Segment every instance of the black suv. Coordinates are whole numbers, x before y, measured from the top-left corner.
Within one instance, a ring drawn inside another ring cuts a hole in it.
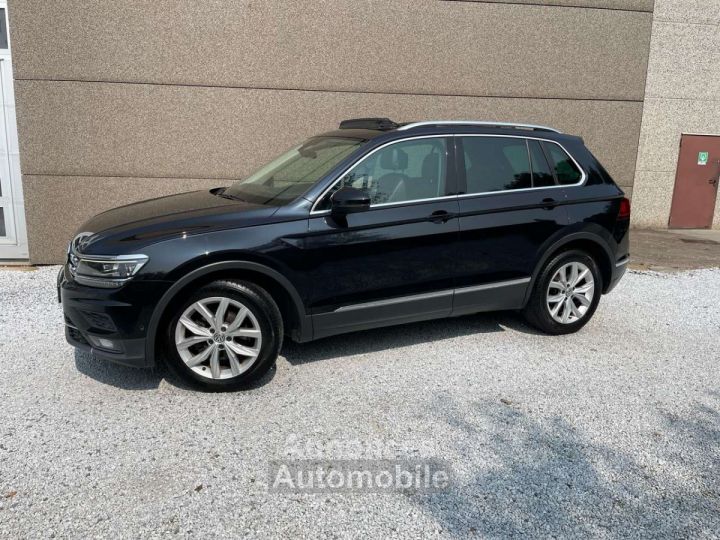
[[[83,225],[69,246],[68,259],[58,279],[68,342],[102,359],[140,367],[153,366],[161,357],[184,380],[204,390],[237,390],[265,373],[275,361],[285,335],[300,342],[363,329],[494,310],[520,310],[532,325],[552,335],[576,332],[592,317],[602,293],[608,293],[623,275],[628,259],[629,201],[580,139],[543,126],[466,121],[432,121],[403,124],[378,118],[343,121],[338,130],[307,139],[247,178],[230,186],[149,200],[104,212]]]

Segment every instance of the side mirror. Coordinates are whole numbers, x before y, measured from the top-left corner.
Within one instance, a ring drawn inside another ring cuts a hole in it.
[[[351,213],[361,212],[370,209],[370,195],[364,190],[351,187],[344,187],[335,192],[331,199],[331,214],[337,216],[344,216]]]

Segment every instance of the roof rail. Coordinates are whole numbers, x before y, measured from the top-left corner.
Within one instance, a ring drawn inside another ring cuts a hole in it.
[[[398,128],[398,130],[406,130],[418,127],[426,126],[459,125],[508,128],[523,129],[537,131],[544,131],[548,132],[561,133],[560,131],[554,128],[540,125],[501,122],[481,121],[447,120],[441,120],[439,121],[424,121],[405,124]]]

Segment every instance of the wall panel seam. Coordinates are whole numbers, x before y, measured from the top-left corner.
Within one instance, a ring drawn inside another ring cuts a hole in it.
[[[465,94],[391,91],[374,91],[331,89],[296,88],[282,87],[263,87],[216,85],[181,83],[139,82],[129,81],[95,80],[69,79],[57,79],[20,77],[13,79],[17,82],[72,83],[127,85],[146,85],[151,86],[219,89],[252,90],[277,91],[327,93],[381,95],[417,96],[438,97],[480,98],[493,99],[518,99],[583,101],[642,103],[644,99],[589,97],[585,98],[577,97],[532,96]]]
[[[716,27],[720,26],[720,22],[710,22],[690,21],[686,21],[666,19],[655,17],[653,22],[656,23],[668,24],[687,25],[710,26]]]
[[[243,177],[223,177],[213,176],[209,177],[193,176],[181,176],[179,175],[173,176],[131,175],[113,174],[101,174],[79,173],[75,174],[63,173],[23,172],[22,176],[65,178],[106,178],[129,179],[164,180],[198,180],[205,181],[209,180],[226,181],[237,181]]]
[[[530,6],[567,9],[591,9],[607,11],[616,11],[632,13],[636,13],[653,14],[652,10],[617,8],[597,6],[579,6],[550,4],[544,3],[540,1],[536,2],[518,2],[498,0],[439,0],[446,2],[471,3],[474,4],[499,4],[521,6]]]
[[[222,182],[229,181],[235,182],[244,178],[244,176],[234,177],[219,177],[215,176],[211,177],[189,176],[159,176],[137,175],[105,174],[99,173],[95,174],[87,173],[77,173],[73,174],[67,173],[27,173],[23,172],[21,176],[26,177],[70,178],[76,178],[83,179],[88,178],[111,179],[131,179],[146,180],[150,181],[155,180],[184,180],[213,181],[217,180]],[[650,171],[637,168],[637,172],[641,172],[664,173],[673,171]],[[626,187],[631,187],[631,185],[626,185]]]
[[[677,97],[657,95],[646,95],[645,100],[669,100],[678,101],[703,102],[701,103],[710,102],[720,102],[720,98],[702,97]]]

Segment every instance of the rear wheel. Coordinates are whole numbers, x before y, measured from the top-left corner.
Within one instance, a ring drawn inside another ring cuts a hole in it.
[[[532,325],[546,333],[558,335],[576,332],[590,320],[598,305],[602,290],[602,277],[594,259],[584,251],[572,250],[557,255],[544,267],[536,281],[529,301],[523,312],[526,319]]]
[[[279,309],[270,295],[260,287],[248,282],[216,281],[202,288],[178,306],[166,329],[166,347],[169,367],[186,382],[204,391],[231,391],[244,388],[267,372],[275,362],[282,344],[283,326]]]

